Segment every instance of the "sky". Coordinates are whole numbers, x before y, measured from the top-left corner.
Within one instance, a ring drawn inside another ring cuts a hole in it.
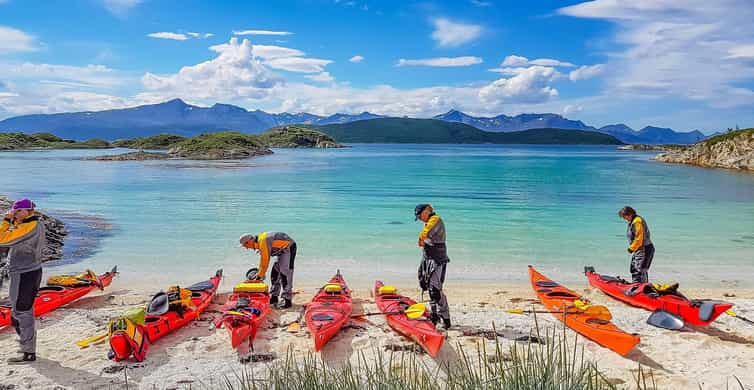
[[[321,114],[370,112],[392,116],[431,117],[454,108],[476,116],[552,112],[596,126],[624,123],[636,129],[649,125],[709,132],[754,125],[754,3],[749,0],[659,0],[529,1],[475,0],[434,1],[348,0],[255,1],[129,0],[0,0],[0,119],[26,114],[100,110],[156,103],[177,97],[204,107],[219,102],[272,112],[306,112]]]

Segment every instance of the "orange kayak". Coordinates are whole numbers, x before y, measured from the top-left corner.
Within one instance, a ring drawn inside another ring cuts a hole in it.
[[[638,334],[628,333],[620,329],[611,322],[591,316],[575,307],[574,301],[578,299],[585,300],[577,293],[551,280],[538,272],[530,264],[529,271],[532,287],[541,302],[549,311],[566,313],[553,313],[553,315],[574,331],[595,342],[621,355],[626,355],[641,341]]]

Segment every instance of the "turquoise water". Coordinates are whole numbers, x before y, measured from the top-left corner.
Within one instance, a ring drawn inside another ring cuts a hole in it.
[[[754,174],[652,162],[648,153],[615,151],[614,147],[461,145],[359,145],[343,150],[277,150],[275,155],[244,161],[223,163],[177,161],[129,162],[81,161],[77,157],[99,155],[103,151],[0,152],[0,193],[32,196],[41,207],[50,210],[74,211],[103,217],[115,226],[113,234],[105,238],[96,253],[81,264],[60,264],[62,272],[89,266],[99,270],[118,263],[125,281],[141,280],[163,284],[174,281],[194,281],[222,266],[231,279],[256,262],[256,254],[237,248],[237,237],[244,232],[279,230],[288,232],[299,242],[296,279],[313,285],[339,267],[350,278],[365,282],[381,277],[388,279],[413,279],[420,256],[415,237],[422,226],[412,216],[414,204],[430,201],[447,222],[450,263],[449,279],[526,283],[526,264],[535,264],[562,281],[584,281],[579,273],[585,264],[610,273],[626,275],[628,266],[624,222],[615,214],[625,203],[633,206],[648,220],[657,249],[653,275],[690,284],[733,282],[743,286],[754,286]]]

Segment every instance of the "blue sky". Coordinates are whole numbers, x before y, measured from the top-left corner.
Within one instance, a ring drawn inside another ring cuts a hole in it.
[[[176,97],[201,106],[221,102],[270,111],[304,111],[322,114],[369,111],[382,114],[427,117],[455,108],[476,115],[514,114],[528,112],[554,112],[598,126],[622,122],[636,128],[651,124],[683,130],[699,129],[710,131],[736,126],[754,126],[754,30],[751,25],[754,5],[744,0],[698,1],[638,0],[622,4],[613,0],[513,2],[495,0],[419,1],[365,1],[361,0],[255,1],[80,0],[62,1],[0,0],[0,118],[23,114],[108,109],[158,102]]]

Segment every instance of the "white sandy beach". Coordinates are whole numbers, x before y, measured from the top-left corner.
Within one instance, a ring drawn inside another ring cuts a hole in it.
[[[247,370],[262,373],[268,363],[260,362],[241,364],[238,353],[230,348],[225,330],[209,331],[209,323],[227,294],[218,295],[214,303],[198,321],[160,340],[151,347],[146,361],[115,363],[106,358],[107,342],[81,350],[74,344],[77,340],[102,332],[108,319],[122,312],[126,308],[145,303],[153,291],[130,290],[117,280],[105,292],[91,295],[39,319],[39,361],[29,366],[7,366],[4,361],[17,350],[15,333],[6,327],[0,334],[0,384],[33,389],[62,388],[82,389],[95,388],[123,388],[127,378],[130,388],[211,388],[225,378]],[[628,307],[582,284],[570,286],[598,303],[607,305],[613,313],[615,323],[623,329],[641,334],[643,342],[627,357],[622,357],[589,341],[579,338],[587,359],[593,361],[614,383],[632,385],[639,364],[650,369],[660,389],[719,389],[735,382],[734,376],[750,386],[754,381],[754,326],[725,315],[709,328],[682,332],[663,330],[646,325],[647,311]],[[475,354],[478,343],[485,342],[492,348],[494,342],[478,336],[463,336],[464,330],[492,329],[492,324],[509,336],[498,339],[504,347],[510,346],[516,337],[528,335],[534,323],[532,316],[506,314],[503,309],[537,307],[532,291],[525,285],[505,287],[467,282],[449,282],[447,289],[454,323],[439,357],[435,361],[424,354],[416,355],[431,365],[456,361],[459,345]],[[335,365],[347,360],[355,362],[361,352],[369,358],[389,344],[406,345],[411,343],[388,328],[382,316],[371,316],[367,322],[355,321],[332,340],[320,354],[325,363]],[[317,285],[297,285],[301,292],[296,295],[294,308],[281,312],[275,310],[257,337],[253,354],[272,353],[280,359],[291,349],[300,355],[311,353],[313,344],[304,326],[299,333],[289,333],[279,325],[295,320],[304,304],[312,297]],[[687,296],[732,300],[739,314],[754,318],[754,290],[685,289]],[[354,286],[354,313],[377,311],[367,285]],[[559,323],[551,315],[538,315],[541,327],[555,326]],[[403,293],[419,298],[420,293],[414,286],[401,284]],[[233,284],[225,279],[219,291],[229,291]],[[722,294],[736,294],[730,298]]]

